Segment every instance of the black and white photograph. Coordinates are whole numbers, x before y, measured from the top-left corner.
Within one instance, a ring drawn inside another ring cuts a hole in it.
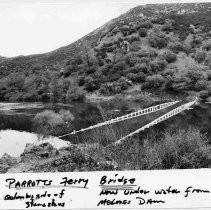
[[[157,170],[211,168],[211,2],[191,0],[181,1],[123,0],[0,0],[0,168],[0,173],[76,172],[101,171]]]

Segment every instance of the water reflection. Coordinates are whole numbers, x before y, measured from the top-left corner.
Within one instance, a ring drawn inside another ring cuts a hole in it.
[[[63,141],[55,137],[51,137],[44,139],[46,140],[39,141],[38,136],[37,134],[27,132],[23,132],[12,130],[4,130],[0,131],[0,157],[5,153],[6,153],[14,157],[18,157],[24,150],[27,143],[39,144],[44,142],[48,142],[58,149],[65,146],[68,146],[68,143],[65,141]]]

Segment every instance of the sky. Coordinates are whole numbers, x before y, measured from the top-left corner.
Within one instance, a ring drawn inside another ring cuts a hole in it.
[[[69,44],[84,36],[88,33],[101,26],[110,20],[117,17],[135,6],[148,3],[158,3],[181,2],[210,2],[210,0],[179,0],[175,1],[169,0],[95,0],[0,0],[0,56],[11,57],[21,55],[35,54],[48,52]]]

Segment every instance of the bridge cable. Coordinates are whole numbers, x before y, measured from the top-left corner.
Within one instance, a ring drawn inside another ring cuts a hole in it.
[[[154,125],[159,123],[160,122],[164,121],[173,116],[178,114],[183,111],[189,109],[191,109],[191,106],[195,104],[197,104],[198,101],[196,100],[193,101],[180,106],[165,114],[151,122],[144,126],[131,133],[127,135],[115,142],[110,144],[105,147],[106,148],[112,145],[116,145],[119,144],[127,138],[128,138],[148,128],[153,126]]]
[[[57,137],[59,138],[64,137],[69,135],[73,135],[77,133],[82,132],[96,128],[106,125],[109,125],[117,122],[124,121],[128,119],[130,119],[141,116],[143,115],[152,113],[166,108],[174,105],[175,104],[181,102],[179,101],[172,101],[174,102],[169,102],[157,105],[144,109],[134,112],[131,113],[126,115],[109,120],[101,123],[95,124],[97,125],[90,126],[86,128],[75,131],[75,130],[70,133],[59,136]]]

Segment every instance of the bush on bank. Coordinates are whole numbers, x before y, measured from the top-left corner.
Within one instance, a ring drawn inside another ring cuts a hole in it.
[[[63,110],[62,110],[58,113],[55,112],[50,110],[47,110],[37,114],[36,115],[33,120],[33,129],[36,133],[44,135],[59,135],[64,133],[68,130],[69,131],[72,127],[72,123],[74,119],[74,116],[69,112],[71,111]]]

